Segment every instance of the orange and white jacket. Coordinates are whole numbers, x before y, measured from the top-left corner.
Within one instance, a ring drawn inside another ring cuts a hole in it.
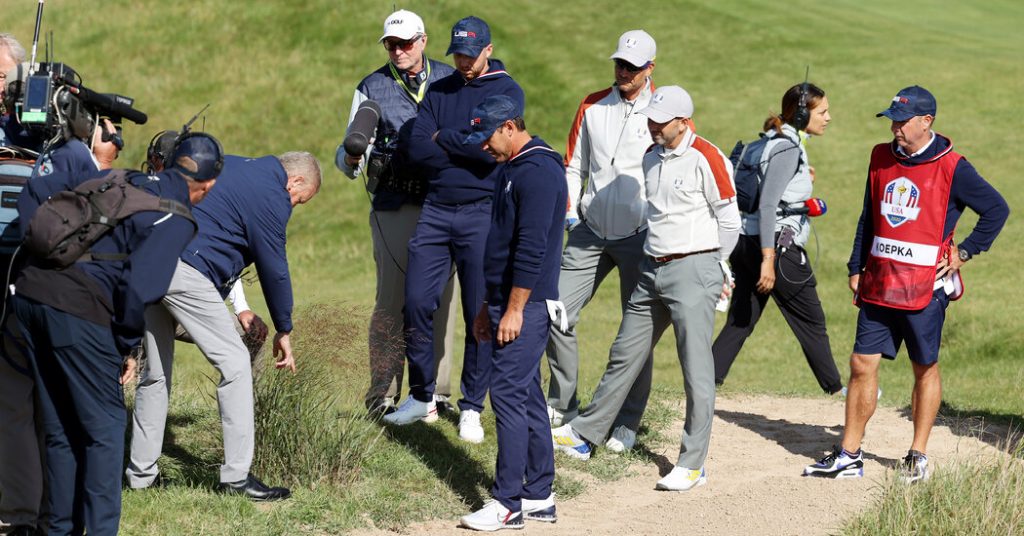
[[[619,239],[629,237],[646,228],[646,200],[642,162],[645,153],[652,141],[647,125],[647,118],[637,112],[647,106],[652,96],[653,86],[649,79],[645,87],[633,102],[625,101],[615,86],[589,95],[581,102],[568,137],[565,161],[569,196],[567,219],[580,218],[598,236],[605,239]]]

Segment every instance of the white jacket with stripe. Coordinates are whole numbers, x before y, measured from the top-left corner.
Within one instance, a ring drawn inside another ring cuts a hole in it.
[[[645,152],[652,144],[646,116],[636,113],[648,105],[654,88],[649,79],[645,87],[633,102],[625,101],[615,86],[589,95],[580,104],[569,134],[565,159],[569,198],[567,217],[582,219],[597,236],[606,239],[619,239],[629,237],[646,228],[646,200],[642,162]]]

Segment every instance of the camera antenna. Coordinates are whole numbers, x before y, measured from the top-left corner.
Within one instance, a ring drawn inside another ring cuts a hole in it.
[[[181,133],[182,134],[189,132],[191,126],[212,104],[208,103],[183,126]],[[205,125],[205,115],[204,117],[204,127]]]
[[[40,35],[41,23],[45,0],[39,0],[37,10],[32,49],[32,53],[30,63],[30,69],[34,72],[38,66],[36,63],[37,47]]]

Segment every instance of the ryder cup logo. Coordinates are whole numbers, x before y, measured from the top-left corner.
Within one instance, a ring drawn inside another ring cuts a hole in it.
[[[920,195],[918,187],[909,179],[905,177],[900,177],[887,184],[880,204],[880,212],[891,227],[895,228],[909,221],[916,220],[920,212]]]
[[[635,48],[638,44],[638,40],[634,38],[627,38],[624,44],[626,48]]]

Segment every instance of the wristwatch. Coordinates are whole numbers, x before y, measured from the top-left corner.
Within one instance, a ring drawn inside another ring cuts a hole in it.
[[[971,258],[971,254],[966,250],[962,248],[958,249],[958,255],[961,262],[966,262]]]

